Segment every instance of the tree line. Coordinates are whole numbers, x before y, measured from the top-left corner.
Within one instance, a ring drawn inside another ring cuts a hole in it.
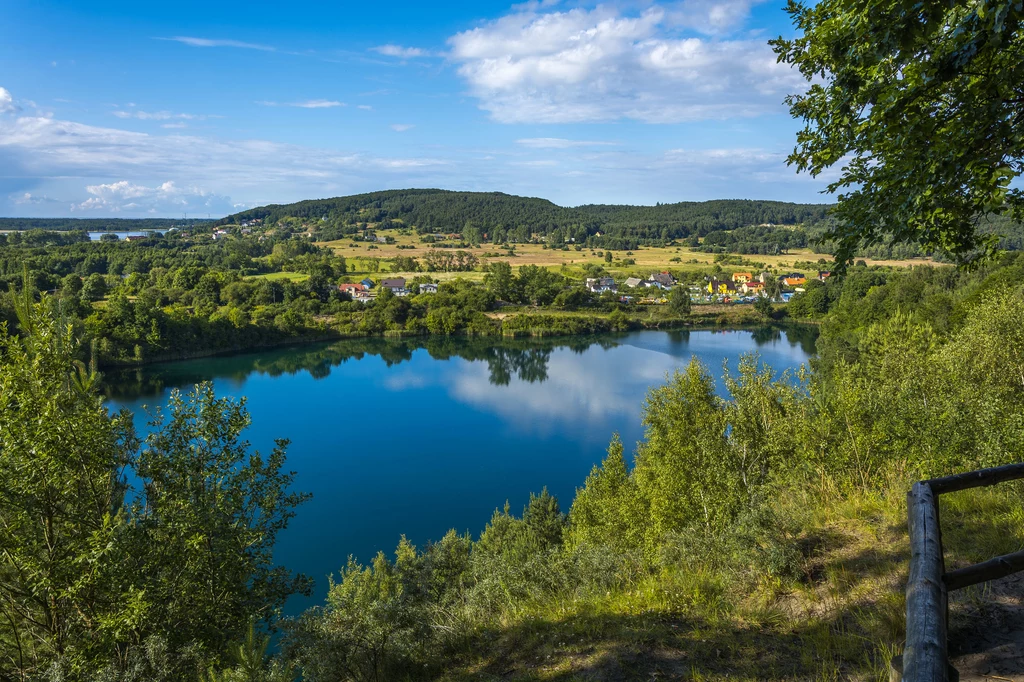
[[[828,205],[742,200],[726,200],[638,206],[586,205],[572,208],[558,206],[546,200],[495,193],[458,192],[425,189],[421,190],[393,190],[331,199],[309,200],[286,205],[273,205],[252,209],[220,219],[217,225],[231,225],[259,218],[272,224],[292,217],[311,222],[323,233],[336,239],[352,235],[369,225],[383,225],[385,229],[399,225],[414,228],[419,234],[476,232],[490,243],[527,242],[536,234],[560,244],[574,242],[625,249],[641,244],[661,244],[672,240],[755,224],[771,223],[792,225],[825,217]]]

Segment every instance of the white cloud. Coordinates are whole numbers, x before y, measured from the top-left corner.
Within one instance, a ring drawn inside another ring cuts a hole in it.
[[[525,138],[515,141],[519,145],[530,148],[545,149],[545,148],[564,149],[576,147],[617,146],[618,142],[600,141],[572,140],[560,138]]]
[[[301,102],[285,103],[280,103],[273,101],[259,101],[255,103],[263,106],[274,107],[281,106],[302,108],[311,109],[329,108],[346,106],[344,102],[322,99],[315,99]]]
[[[276,51],[275,47],[259,44],[251,43],[229,39],[210,39],[197,37],[181,36],[173,36],[175,37],[159,38],[159,40],[176,41],[194,47],[228,47],[266,51]]]
[[[162,124],[161,127],[167,129],[184,129],[188,125],[182,122],[178,122],[176,123],[170,123]]]
[[[25,191],[24,193],[10,197],[11,203],[21,206],[24,205],[34,205],[60,203],[60,202],[47,196],[39,196]]]
[[[154,210],[163,215],[177,215],[184,210],[222,215],[233,211],[233,203],[257,204],[297,200],[311,196],[336,196],[388,186],[424,186],[435,170],[450,167],[446,159],[385,157],[260,140],[230,140],[187,134],[150,134],[38,117],[0,118],[0,167],[7,169],[7,178],[0,177],[0,195],[13,205],[13,198],[45,188],[48,195],[62,197],[76,209],[128,213],[130,201],[140,205],[134,212],[144,214]],[[90,178],[77,186],[70,178]]]
[[[317,99],[291,104],[290,106],[313,109],[320,108],[330,108],[344,106],[343,102],[321,99]]]
[[[752,6],[763,2],[766,0],[685,0],[667,7],[666,19],[669,23],[686,28],[690,28],[705,34],[714,35],[726,33],[734,29],[748,19]]]
[[[0,87],[0,114],[14,113],[12,112],[18,111],[13,102],[13,98],[10,92],[5,87]]]
[[[397,132],[404,132],[410,130],[416,126],[413,124],[393,124],[389,127],[393,130]]]
[[[496,121],[510,123],[563,123],[632,119],[655,124],[749,116],[781,111],[784,96],[803,88],[803,78],[788,66],[778,64],[769,47],[762,41],[677,36],[677,29],[687,23],[686,2],[672,8],[652,7],[635,16],[622,16],[609,7],[543,13],[530,11],[512,14],[449,38],[451,57],[472,93]],[[728,26],[744,13],[751,3],[741,1],[734,6],[689,3],[694,17],[698,7],[705,7],[709,25]]]
[[[112,112],[114,116],[124,119],[155,120],[168,120],[173,119],[196,120],[205,120],[209,116],[184,113],[175,113],[167,111],[148,112],[140,110],[135,110],[129,111],[120,109]],[[134,107],[134,104],[129,104],[128,107]]]
[[[78,204],[71,205],[71,211],[82,211],[106,209],[111,211],[111,209],[107,202],[97,197],[92,197]],[[116,213],[116,208],[112,210]]]
[[[371,111],[373,110],[372,106],[368,105],[358,105],[357,108],[362,110]]]
[[[224,210],[231,203],[228,197],[218,196],[208,190],[194,186],[180,187],[173,181],[167,181],[152,187],[123,180],[116,182],[86,186],[85,190],[92,195],[89,199],[72,206],[72,210],[101,210],[112,213],[119,213],[125,211],[138,212],[142,211],[163,213],[181,211],[208,209]]]
[[[405,59],[409,58],[428,57],[433,55],[429,51],[413,47],[405,47],[393,44],[386,44],[371,48],[371,50],[383,55],[393,57]]]

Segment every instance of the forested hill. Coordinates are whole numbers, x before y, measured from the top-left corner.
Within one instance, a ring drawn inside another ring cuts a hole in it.
[[[714,231],[767,223],[791,225],[822,220],[830,205],[747,200],[722,200],[641,206],[589,205],[574,207],[561,207],[547,200],[498,193],[460,192],[432,189],[409,189],[384,191],[329,199],[309,200],[287,205],[268,205],[226,217],[220,224],[234,224],[254,219],[276,222],[288,218],[318,221],[322,230],[342,234],[359,226],[378,225],[385,229],[398,222],[421,233],[461,231],[468,224],[496,236],[507,236],[515,232],[557,236],[566,241],[571,238],[580,241],[601,232],[606,239],[626,239],[641,243],[688,237],[694,234],[702,236]]]
[[[208,220],[190,218],[186,221],[182,219],[160,218],[0,218],[0,231],[37,229],[61,231],[132,231],[149,229],[166,230],[172,227],[180,227],[185,224],[192,226],[206,224]]]

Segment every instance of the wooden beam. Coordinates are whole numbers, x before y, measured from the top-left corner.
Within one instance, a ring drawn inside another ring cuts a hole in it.
[[[983,582],[1000,578],[1024,570],[1024,551],[999,556],[984,562],[944,574],[944,579],[947,590],[955,590]]]
[[[947,598],[946,585],[942,578],[944,571],[937,503],[937,497],[927,482],[917,482],[908,494],[908,520],[911,552],[910,571],[907,587],[907,610],[906,641],[903,658],[904,667],[903,682],[948,682],[947,667]]]
[[[992,485],[1002,482],[1024,478],[1024,463],[1019,463],[948,476],[923,482],[930,485],[931,489],[936,495],[972,488]]]

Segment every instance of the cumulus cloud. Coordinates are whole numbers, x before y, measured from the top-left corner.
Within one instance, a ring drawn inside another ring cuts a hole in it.
[[[28,205],[35,205],[59,203],[58,201],[47,196],[39,196],[25,191],[24,193],[10,197],[11,203],[21,206]]]
[[[5,88],[0,86],[0,114],[14,113],[17,109],[14,104],[12,94]]]
[[[155,186],[148,186],[125,180],[115,182],[85,186],[85,190],[92,196],[86,200],[71,207],[73,211],[101,210],[111,213],[119,213],[123,211],[158,213],[206,209],[222,211],[233,205],[229,197],[219,196],[208,190],[196,186],[180,187],[170,180]]]
[[[413,124],[391,124],[391,129],[397,132],[404,132],[410,130],[416,126]]]
[[[371,50],[385,56],[400,58],[405,59],[432,56],[432,53],[424,49],[413,47],[405,47],[393,44],[386,44],[371,48]]]
[[[616,142],[604,141],[573,140],[561,138],[549,138],[524,138],[516,141],[519,145],[530,148],[545,149],[545,148],[564,149],[576,147],[588,147],[615,146],[620,144]]]
[[[265,51],[275,51],[277,48],[270,46],[229,39],[211,39],[198,37],[182,36],[175,36],[157,39],[178,42],[195,47],[227,47]]]
[[[526,11],[506,16],[450,38],[451,58],[481,106],[497,121],[509,123],[564,123],[630,119],[652,123],[667,123],[759,115],[767,111],[780,111],[784,95],[802,88],[803,78],[788,66],[779,64],[764,41],[675,36],[680,25],[696,23],[697,3],[687,15],[684,2],[675,8],[651,7],[636,16],[626,16],[609,7],[552,12]],[[751,5],[748,1],[730,9],[704,4],[709,24],[728,26]]]
[[[151,134],[40,117],[0,118],[0,165],[8,169],[8,179],[0,178],[0,194],[13,204],[13,198],[45,188],[51,196],[63,196],[79,210],[134,212],[146,214],[151,207],[165,214],[177,214],[186,201],[189,212],[209,212],[215,215],[232,212],[234,202],[248,204],[346,194],[399,184],[408,186],[425,185],[435,170],[448,167],[448,160],[432,158],[392,158],[255,139],[231,140],[177,133]],[[91,182],[73,186],[68,178],[95,178]]]
[[[763,2],[766,0],[684,0],[681,2],[669,5],[666,9],[666,21],[673,25],[691,29],[709,35],[719,35],[733,30],[748,19],[752,6]]]

